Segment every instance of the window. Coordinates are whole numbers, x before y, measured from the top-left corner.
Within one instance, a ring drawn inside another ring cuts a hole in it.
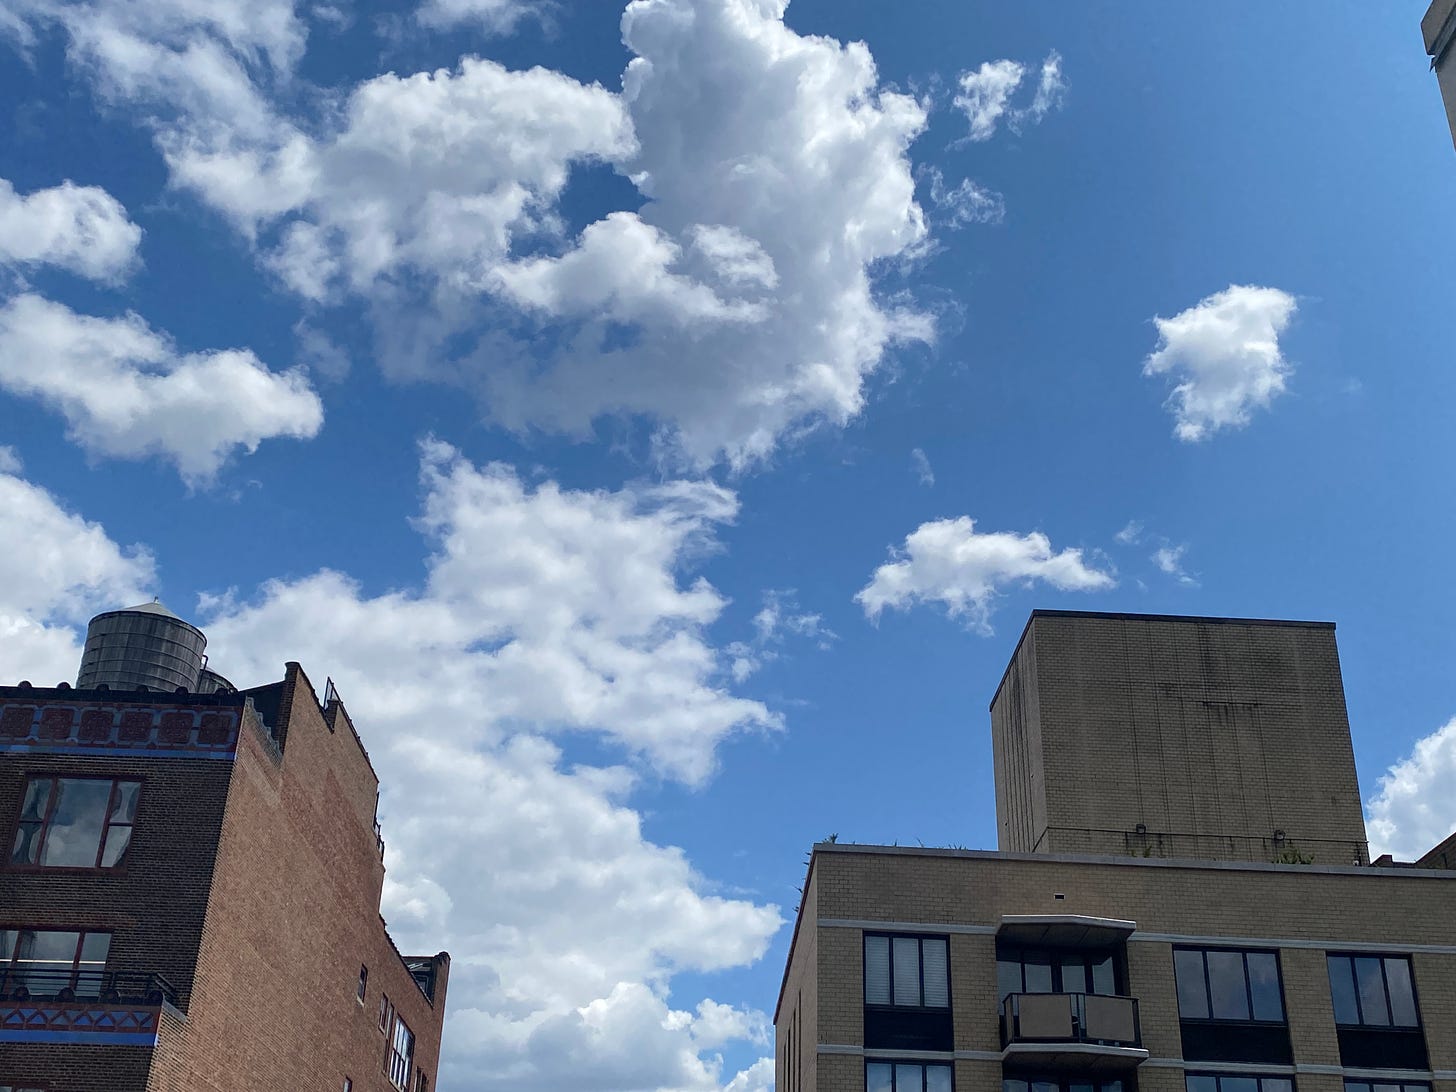
[[[0,996],[14,996],[20,989],[31,995],[55,995],[67,989],[82,997],[94,997],[99,993],[110,942],[110,933],[14,929],[0,929]]]
[[[45,1092],[44,1089],[37,1085],[26,1085],[0,1084],[0,1092]]]
[[[1204,1074],[1188,1073],[1185,1078],[1186,1092],[1293,1092],[1293,1082],[1291,1078],[1273,1076]]]
[[[428,1092],[428,1080],[425,1072],[422,1068],[417,1071],[416,1075],[415,1092]]]
[[[1417,1028],[1419,1024],[1410,961],[1405,956],[1387,957],[1360,955],[1326,955],[1336,1024],[1341,1026]],[[1384,1092],[1389,1092],[1384,1085],[1377,1085]]]
[[[343,1092],[352,1092],[353,1088],[353,1083],[351,1079],[345,1076],[343,1083]]]
[[[386,994],[381,996],[379,1015],[379,1029],[387,1034],[394,1014],[394,1010]]]
[[[386,1069],[391,1081],[398,1090],[407,1090],[413,1063],[414,1036],[406,1024],[396,1013],[391,1034]]]
[[[136,781],[47,777],[33,777],[27,783],[10,862],[16,864],[54,867],[109,868],[123,863],[131,838],[140,784]]]
[[[997,950],[998,994],[1003,999],[1011,993],[1083,993],[1113,995],[1117,993],[1113,952],[1055,951],[1011,948]]]
[[[888,1005],[910,1007],[947,1008],[949,1004],[947,943],[946,938],[866,934],[864,938],[865,1000],[866,1005]]]
[[[1395,1082],[1376,1081],[1376,1082],[1345,1080],[1344,1085],[1345,1092],[1431,1092],[1431,1085],[1427,1083]],[[0,1092],[4,1092],[3,1086],[0,1086]]]
[[[1277,953],[1268,951],[1245,951],[1233,949],[1180,949],[1173,950],[1180,1017],[1185,1020],[1283,1023],[1285,1019]]]
[[[947,1064],[927,1064],[871,1061],[866,1064],[866,1092],[952,1092],[952,1067]]]
[[[368,977],[368,970],[367,966],[361,966],[356,991],[356,999],[362,1005],[364,1001],[366,993]]]
[[[1002,1092],[1123,1092],[1124,1086],[1121,1080],[1096,1081],[1083,1077],[1063,1077],[1044,1075],[1007,1078],[1003,1080]]]

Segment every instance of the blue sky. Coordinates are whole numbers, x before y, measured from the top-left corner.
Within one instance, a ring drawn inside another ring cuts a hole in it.
[[[155,594],[208,630],[213,664],[243,686],[277,678],[287,658],[338,682],[382,772],[390,873],[385,912],[403,945],[455,953],[442,1088],[761,1089],[773,1081],[767,1032],[806,847],[820,837],[989,847],[994,841],[987,704],[1029,609],[1044,607],[1336,620],[1360,773],[1376,848],[1415,855],[1456,825],[1456,697],[1451,690],[1453,381],[1443,325],[1456,268],[1450,216],[1456,164],[1417,28],[1424,4],[1229,5],[1219,11],[1165,4],[694,0],[361,3],[12,0],[0,21],[0,568],[0,676],[69,678],[89,612]]]

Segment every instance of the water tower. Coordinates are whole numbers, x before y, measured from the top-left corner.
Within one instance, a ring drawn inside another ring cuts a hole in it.
[[[204,671],[206,638],[199,629],[177,616],[159,602],[155,601],[124,609],[100,613],[90,621],[76,688],[84,690],[105,686],[113,690],[174,692],[180,689],[196,691]]]

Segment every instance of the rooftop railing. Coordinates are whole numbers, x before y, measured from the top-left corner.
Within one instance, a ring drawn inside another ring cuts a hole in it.
[[[159,1005],[164,1002],[175,1005],[177,1001],[177,990],[164,976],[155,973],[124,971],[85,971],[15,968],[0,971],[0,1001],[67,1004],[73,1002],[89,1005]]]

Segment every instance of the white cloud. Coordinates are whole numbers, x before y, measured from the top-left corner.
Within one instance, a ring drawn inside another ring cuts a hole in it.
[[[923,450],[919,448],[913,448],[911,454],[913,467],[921,484],[928,487],[935,486],[935,477],[933,469],[928,458]]]
[[[553,5],[535,0],[425,0],[417,10],[416,17],[423,25],[443,28],[469,24],[478,29],[497,34],[509,33],[526,15],[538,15],[551,9]]]
[[[1062,72],[1062,57],[1053,49],[1042,63],[1032,100],[1022,108],[1012,105],[1012,97],[1021,85],[1028,70],[1022,63],[1007,59],[983,63],[978,70],[962,72],[958,79],[959,93],[953,97],[953,105],[966,115],[969,125],[966,141],[978,142],[990,140],[1003,118],[1016,132],[1026,125],[1039,123],[1049,112],[1063,104],[1067,85]]]
[[[977,142],[991,139],[1000,120],[1008,109],[1011,95],[1019,86],[1025,74],[1025,68],[1021,63],[1007,59],[983,63],[977,71],[965,71],[957,78],[960,91],[953,99],[954,106],[965,113],[970,125],[968,139]]]
[[[153,559],[143,548],[120,548],[101,526],[68,511],[42,487],[18,477],[18,459],[5,459],[8,448],[0,448],[0,585],[0,682],[12,684],[26,678],[41,686],[75,678],[82,646],[75,626],[96,611],[142,600],[155,578]]]
[[[567,491],[550,482],[529,489],[506,466],[475,467],[441,444],[424,449],[424,511],[416,524],[430,542],[422,588],[367,597],[347,576],[329,572],[266,584],[254,598],[229,595],[213,602],[204,623],[213,662],[241,685],[276,677],[284,654],[338,682],[382,779],[387,860],[386,915],[402,946],[452,951],[451,1000],[441,1087],[479,1088],[481,1072],[526,1089],[717,1089],[727,1079],[714,1052],[728,1042],[761,1043],[765,1036],[763,1014],[702,1000],[693,1010],[668,1005],[672,977],[679,971],[711,971],[753,962],[782,923],[778,907],[716,894],[679,849],[648,842],[627,799],[639,786],[632,769],[572,765],[547,735],[588,732],[648,761],[657,773],[697,781],[712,769],[714,745],[730,733],[777,723],[764,707],[726,691],[726,657],[705,640],[724,602],[710,586],[681,572],[712,548],[711,530],[736,510],[732,495],[706,482],[677,482],[610,493]]]
[[[0,474],[19,475],[23,470],[22,460],[14,448],[6,445],[0,445]]]
[[[1173,577],[1179,583],[1186,586],[1197,586],[1197,580],[1186,571],[1182,561],[1187,549],[1187,544],[1174,546],[1166,542],[1156,549],[1151,558],[1158,569],[1165,574]]]
[[[907,537],[902,547],[891,550],[892,560],[877,568],[869,584],[855,596],[869,619],[876,620],[885,608],[904,609],[919,603],[943,603],[949,617],[964,618],[971,627],[989,634],[989,618],[996,595],[1003,587],[1041,582],[1063,591],[1095,591],[1114,587],[1114,576],[1085,564],[1081,549],[1065,549],[1055,554],[1047,537],[1043,533],[977,532],[970,517],[925,522]]]
[[[94,454],[125,458],[159,455],[174,463],[184,478],[193,484],[209,481],[236,448],[252,453],[262,440],[277,437],[312,438],[322,425],[322,405],[301,372],[272,373],[245,349],[180,354],[167,338],[151,330],[138,315],[109,319],[79,315],[62,305],[25,293],[0,307],[0,387],[18,396],[34,398],[65,416],[71,438]]]
[[[1276,288],[1235,285],[1208,297],[1172,318],[1155,317],[1160,343],[1144,364],[1144,376],[1171,375],[1178,381],[1166,403],[1176,420],[1175,435],[1186,443],[1207,439],[1221,429],[1247,426],[1253,410],[1267,408],[1272,399],[1284,391],[1291,368],[1283,356],[1278,340],[1298,308],[1294,297]]]
[[[770,589],[763,593],[762,606],[752,619],[754,634],[751,640],[734,642],[725,649],[731,658],[730,670],[735,682],[741,682],[764,665],[778,660],[788,639],[812,642],[819,651],[827,651],[839,636],[825,624],[822,615],[804,610],[799,603],[794,589]]]
[[[1416,860],[1449,836],[1456,828],[1456,718],[1417,742],[1408,756],[1393,766],[1381,777],[1376,795],[1366,803],[1367,827],[1371,842],[1371,856],[1389,853],[1402,860]]]
[[[78,186],[69,181],[21,197],[6,179],[0,179],[0,266],[54,265],[100,282],[117,282],[135,263],[142,230],[129,220],[125,208],[101,187]]]
[[[1144,524],[1136,520],[1131,520],[1114,536],[1116,541],[1123,545],[1136,545],[1140,540],[1144,530]]]
[[[1003,196],[968,178],[963,179],[953,188],[947,188],[941,170],[932,166],[922,173],[930,178],[930,199],[934,205],[945,213],[942,224],[953,230],[975,223],[1001,223],[1005,216],[1005,201]]]
[[[775,1071],[774,1059],[766,1057],[756,1061],[748,1068],[738,1073],[724,1088],[724,1092],[769,1092],[774,1087]]]
[[[768,456],[782,439],[824,422],[841,425],[861,411],[866,380],[896,343],[933,338],[933,320],[911,303],[883,299],[873,284],[878,264],[915,251],[927,235],[906,152],[927,118],[915,98],[883,90],[867,47],[793,33],[783,22],[783,4],[731,0],[634,0],[623,14],[623,38],[633,54],[618,95],[549,70],[514,71],[469,57],[455,71],[381,76],[359,85],[337,110],[313,122],[284,117],[268,101],[303,41],[297,18],[275,19],[273,32],[248,39],[231,23],[181,18],[182,0],[168,0],[163,40],[148,42],[110,0],[95,1],[122,47],[104,50],[79,15],[65,17],[73,49],[113,97],[132,96],[150,115],[175,185],[190,190],[225,214],[258,248],[260,260],[303,298],[328,303],[360,297],[375,321],[381,363],[393,377],[463,384],[504,426],[582,433],[603,414],[637,416],[656,427],[659,449],[698,467],[724,458],[738,468]],[[566,239],[556,203],[574,167],[609,162],[648,199],[639,210],[619,210]]]

